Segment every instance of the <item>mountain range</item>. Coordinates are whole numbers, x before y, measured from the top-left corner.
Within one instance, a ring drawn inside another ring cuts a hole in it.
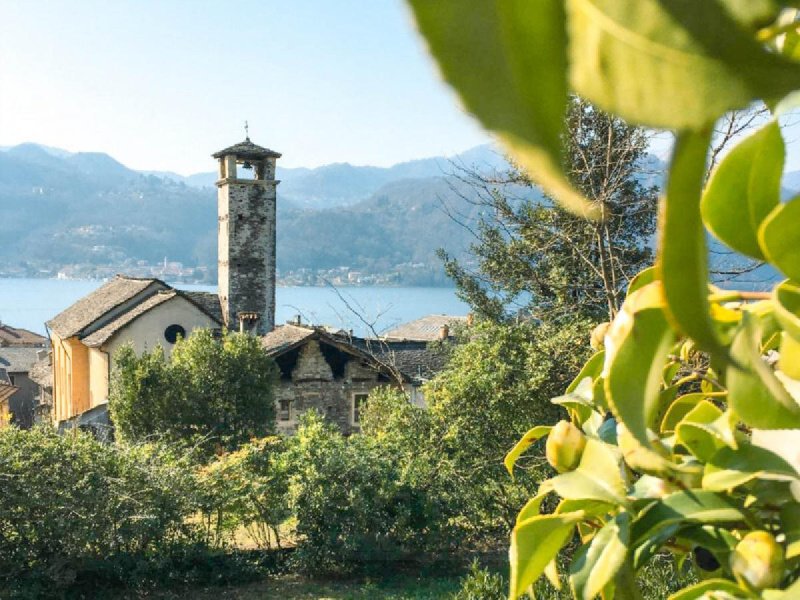
[[[52,276],[65,269],[78,276],[107,276],[119,271],[130,273],[169,261],[196,268],[195,280],[215,281],[216,252],[216,172],[183,176],[172,172],[131,170],[105,153],[72,153],[61,149],[28,143],[0,149],[0,256],[0,275]],[[394,273],[396,283],[439,284],[446,282],[435,250],[440,247],[463,259],[473,238],[467,226],[480,218],[481,205],[473,202],[476,192],[458,176],[459,167],[486,172],[503,171],[508,165],[501,152],[486,144],[450,158],[436,157],[406,162],[389,167],[361,166],[340,163],[314,168],[278,168],[278,274],[302,273],[298,283],[312,283],[314,272],[334,270],[372,275]],[[652,155],[647,157],[642,176],[647,184],[662,184],[664,164]],[[784,196],[800,188],[800,170],[784,176]],[[536,190],[525,190],[533,198]]]

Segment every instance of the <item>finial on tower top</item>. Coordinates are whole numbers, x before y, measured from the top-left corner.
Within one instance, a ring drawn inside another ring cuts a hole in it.
[[[248,141],[250,140],[249,135],[249,127],[247,119],[244,126],[246,134],[246,140]]]

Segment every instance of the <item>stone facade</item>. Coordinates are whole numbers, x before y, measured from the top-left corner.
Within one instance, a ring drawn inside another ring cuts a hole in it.
[[[299,415],[308,410],[315,410],[337,425],[344,434],[360,431],[358,408],[372,389],[378,386],[392,384],[387,377],[362,362],[358,356],[348,354],[312,338],[283,360],[277,360],[281,370],[281,379],[275,394],[278,430],[283,433],[293,433],[296,429]]]
[[[274,329],[276,270],[276,193],[275,167],[278,154],[251,144],[249,140],[214,155],[220,162],[218,186],[218,291],[225,325],[231,330],[243,330],[262,335]],[[241,179],[236,176],[238,166],[255,170],[255,179]]]

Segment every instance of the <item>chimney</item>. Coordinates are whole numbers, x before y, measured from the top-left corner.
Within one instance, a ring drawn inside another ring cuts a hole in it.
[[[444,340],[448,339],[449,335],[449,328],[448,324],[443,324],[440,329],[439,331],[438,338],[440,340]]]

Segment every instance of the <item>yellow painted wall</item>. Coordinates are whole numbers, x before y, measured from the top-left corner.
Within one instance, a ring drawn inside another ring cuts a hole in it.
[[[78,338],[74,337],[63,340],[55,333],[51,331],[51,340],[53,352],[53,367],[54,381],[53,400],[54,404],[53,417],[55,421],[63,421],[90,408],[89,383],[89,365],[88,348],[82,344]]]
[[[107,354],[99,348],[89,348],[89,390],[90,404],[92,408],[97,406],[107,401],[109,386],[109,359]]]

